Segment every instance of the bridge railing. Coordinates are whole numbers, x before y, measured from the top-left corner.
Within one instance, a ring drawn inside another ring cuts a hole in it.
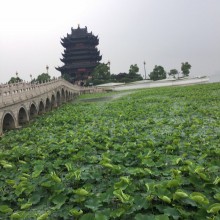
[[[40,83],[21,82],[10,84],[0,84],[0,108],[1,108],[29,99],[40,95],[55,89],[61,86],[64,86],[76,93],[78,94],[102,92],[103,90],[95,87],[89,88],[82,87],[75,85],[72,84],[61,77],[59,77],[43,83],[39,84]]]
[[[64,85],[70,89],[75,91],[77,93],[81,92],[79,87],[72,84],[63,79],[64,78],[58,77],[60,78],[53,79],[49,81],[40,84],[38,83],[32,83],[22,82],[10,84],[0,84],[0,108],[19,102],[42,94],[57,88],[58,87]]]

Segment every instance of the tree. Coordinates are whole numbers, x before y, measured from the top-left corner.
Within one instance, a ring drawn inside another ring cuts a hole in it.
[[[166,72],[162,66],[158,66],[156,64],[153,70],[150,74],[150,76],[149,74],[150,79],[155,81],[156,80],[166,79]]]
[[[139,71],[139,66],[138,68],[137,64],[133,64],[135,65],[131,65],[129,71],[129,75],[132,76],[136,76]]]
[[[181,68],[183,76],[189,76],[190,71],[191,67],[191,65],[187,62],[184,63],[183,62]]]
[[[110,73],[110,69],[109,65],[104,63],[100,63],[100,64],[96,66],[94,70],[93,70],[91,74],[91,78],[86,81],[86,85],[90,85],[91,84],[96,85],[110,82],[111,77]]]
[[[11,79],[7,82],[9,83],[13,83],[22,82],[23,80],[18,77],[11,77]]]
[[[136,81],[143,80],[142,76],[139,74],[138,75],[139,70],[139,66],[138,68],[137,64],[133,64],[135,65],[130,65],[129,73],[128,76],[128,80],[124,81],[127,82],[125,81],[129,82],[133,82]]]
[[[95,79],[101,79],[106,80],[110,79],[110,69],[108,65],[104,63],[100,63],[100,64],[96,66],[92,73],[92,78]]]
[[[52,78],[51,77],[48,73],[43,73],[39,75],[38,76],[36,80],[36,82],[41,83],[48,81]]]
[[[174,77],[175,79],[175,75],[179,74],[178,73],[178,70],[174,69],[171,69],[169,73],[167,74]]]

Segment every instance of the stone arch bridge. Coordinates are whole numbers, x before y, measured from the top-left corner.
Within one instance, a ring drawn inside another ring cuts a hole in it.
[[[23,82],[12,84],[8,84],[0,85],[0,135],[2,135],[5,131],[21,127],[23,125],[31,120],[38,115],[42,114],[60,106],[62,104],[69,101],[73,100],[77,96],[83,93],[91,93],[101,91],[95,88],[86,89],[72,84],[68,82],[62,78],[59,78],[40,84],[25,83]]]

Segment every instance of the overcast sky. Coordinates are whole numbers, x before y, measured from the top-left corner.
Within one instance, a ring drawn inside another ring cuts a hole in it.
[[[62,58],[63,47],[60,43],[60,38],[71,32],[71,27],[76,28],[79,23],[81,28],[87,26],[88,30],[99,36],[99,49],[103,58],[101,62],[111,61],[111,73],[129,72],[128,71],[131,64],[137,64],[140,69],[139,73],[144,76],[144,67],[143,62],[146,61],[146,67],[147,75],[152,71],[155,65],[162,65],[166,71],[175,68],[180,70],[182,62],[188,62],[192,65],[191,76],[201,76],[206,75],[211,76],[212,80],[220,81],[220,0],[9,0],[1,2],[0,13],[0,82],[3,83],[8,81],[17,71],[20,78],[24,80],[30,80],[30,74],[35,77],[46,71],[46,65],[49,65],[49,74],[52,76],[60,76],[60,73],[54,68],[63,65],[59,58]]]

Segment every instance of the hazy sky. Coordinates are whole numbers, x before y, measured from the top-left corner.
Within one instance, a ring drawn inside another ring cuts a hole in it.
[[[7,82],[18,71],[19,77],[25,80],[30,80],[30,74],[33,74],[33,78],[46,71],[46,65],[49,65],[49,74],[52,76],[60,76],[60,73],[54,68],[63,65],[59,58],[62,58],[63,47],[60,43],[60,38],[71,32],[71,27],[77,28],[78,24],[82,27],[87,26],[88,30],[99,36],[99,49],[103,57],[102,62],[111,61],[111,73],[128,72],[129,68],[131,64],[137,64],[140,69],[140,74],[144,75],[144,67],[143,62],[146,61],[147,76],[152,71],[155,65],[162,65],[166,71],[175,68],[179,70],[182,62],[188,61],[192,65],[191,76],[197,76],[208,75],[220,82],[220,0],[8,0],[6,1],[1,1],[0,14],[0,82]]]

